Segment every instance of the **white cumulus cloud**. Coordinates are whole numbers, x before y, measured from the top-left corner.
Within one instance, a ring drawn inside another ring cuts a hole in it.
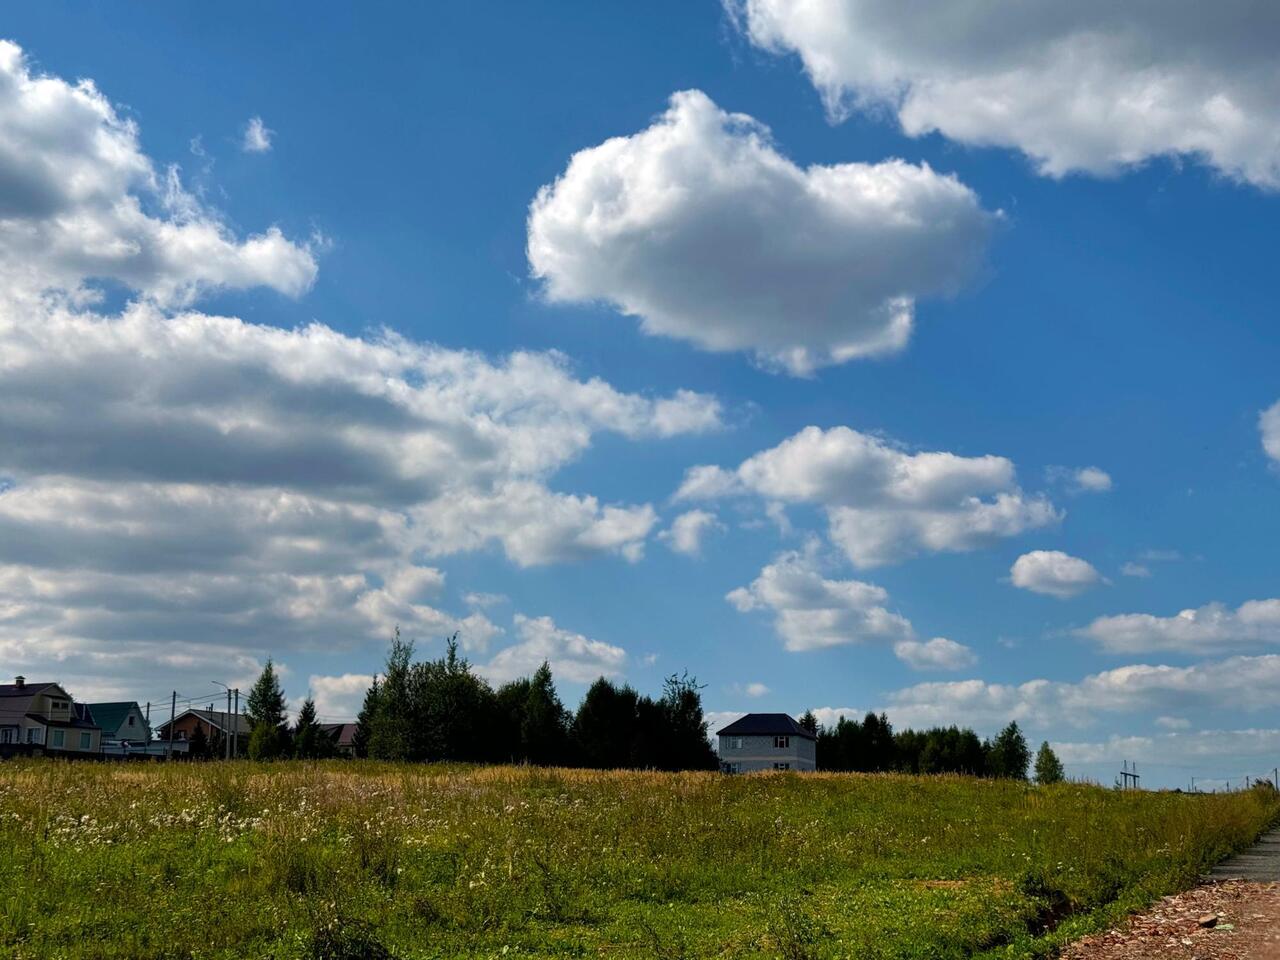
[[[823,430],[811,425],[773,448],[757,453],[733,470],[700,465],[689,470],[675,497],[682,500],[706,499],[750,492],[771,501],[818,504],[827,510],[830,538],[861,569],[898,561],[922,552],[965,551],[1059,521],[1062,515],[1044,496],[1026,494],[1018,487],[1013,462],[997,456],[966,457],[947,452],[910,453],[882,439],[844,427]]]
[[[1019,556],[1011,567],[1011,578],[1013,585],[1022,589],[1063,599],[1074,597],[1100,583],[1102,579],[1097,570],[1088,562],[1060,551],[1037,550]]]
[[[724,112],[699,90],[673,94],[668,110],[647,129],[578,152],[558,181],[541,189],[531,207],[528,222],[528,259],[549,300],[563,302],[605,301],[640,319],[645,332],[686,340],[710,351],[751,351],[763,364],[803,376],[819,367],[900,350],[910,338],[917,298],[952,294],[961,288],[981,261],[993,216],[983,210],[975,194],[954,177],[898,160],[800,168],[777,150],[766,127],[746,115]]]
[[[187,302],[204,289],[267,286],[294,297],[306,292],[315,280],[317,265],[310,246],[289,241],[276,226],[242,240],[182,186],[175,167],[160,172],[141,149],[136,123],[123,117],[90,80],[71,83],[32,71],[20,47],[0,40],[0,287],[6,299],[29,299],[53,289],[88,298],[94,280],[113,279],[159,302]]]
[[[323,717],[355,719],[373,679],[372,675],[348,673],[336,676],[313,675],[309,676],[309,687],[315,702],[317,714]]]
[[[1159,156],[1196,158],[1227,176],[1269,188],[1280,186],[1280,121],[1272,107],[1280,93],[1280,72],[1273,53],[1280,42],[1280,8],[1247,0],[1220,0],[1209,12],[1194,0],[1143,0],[1132,2],[1030,0],[1011,6],[998,0],[930,0],[906,5],[890,0],[723,0],[754,44],[773,52],[797,54],[835,119],[854,111],[892,113],[909,136],[921,136],[935,131],[964,144],[1012,147],[1028,155],[1040,172],[1054,177],[1077,171],[1108,175]]]
[[[1112,653],[1134,653],[1164,651],[1195,654],[1280,644],[1280,599],[1246,601],[1234,610],[1220,603],[1211,603],[1199,608],[1186,609],[1173,616],[1163,617],[1139,613],[1100,617],[1078,632]]]
[[[499,651],[489,662],[478,667],[478,672],[495,683],[504,683],[533,673],[544,661],[549,663],[554,676],[559,680],[585,684],[602,677],[615,677],[623,671],[627,657],[625,649],[560,628],[549,616],[532,618],[516,613],[514,621],[518,642]]]
[[[887,609],[888,594],[883,588],[856,580],[831,580],[821,576],[813,550],[802,553],[793,551],[782,554],[761,570],[760,574],[749,586],[731,591],[726,598],[740,612],[763,610],[773,614],[775,629],[789,651],[800,651],[867,642],[893,642],[915,639],[910,622],[899,614]]]

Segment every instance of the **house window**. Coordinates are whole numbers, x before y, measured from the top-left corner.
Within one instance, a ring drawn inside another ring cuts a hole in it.
[[[65,740],[65,731],[60,729],[52,731],[52,746],[60,748],[64,746]]]
[[[789,749],[790,745],[790,736],[774,736],[774,747],[777,749]]]
[[[727,749],[738,750],[743,748],[743,737],[727,737]]]
[[[775,762],[772,768],[776,771],[786,771],[790,770],[791,766],[789,763],[783,762]]]
[[[27,729],[26,743],[33,744],[43,743],[43,728],[32,727]]]
[[[130,714],[127,719],[127,726],[132,727],[134,726],[134,717]]]
[[[16,742],[17,738],[17,731],[12,728],[4,728],[0,730],[0,743],[8,744]]]
[[[80,732],[80,750],[89,750],[91,747],[91,734],[87,732]]]
[[[728,766],[729,772],[733,774],[737,774],[741,773],[741,763],[730,763]]]

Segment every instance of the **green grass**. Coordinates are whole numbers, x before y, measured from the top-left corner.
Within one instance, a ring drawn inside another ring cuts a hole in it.
[[[19,958],[275,958],[630,957],[936,958],[1031,955],[1183,885],[1218,858],[1251,842],[1280,812],[1277,797],[1261,791],[1213,796],[1117,792],[1072,784],[1042,789],[1006,782],[885,775],[765,775],[745,777],[339,763],[320,764],[98,765],[30,761],[0,763],[0,956]]]

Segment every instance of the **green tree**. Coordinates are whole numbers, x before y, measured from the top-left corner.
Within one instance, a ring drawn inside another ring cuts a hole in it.
[[[559,698],[555,688],[549,663],[544,661],[529,681],[522,713],[520,729],[522,746],[525,758],[531,763],[541,765],[565,764],[568,759],[570,717]]]
[[[292,739],[293,756],[300,759],[319,759],[328,755],[326,747],[329,743],[329,739],[322,729],[317,719],[315,704],[312,698],[308,697],[304,700],[294,727]]]
[[[1030,753],[1026,740],[1017,723],[1013,721],[992,741],[987,744],[987,770],[992,777],[1026,780],[1028,767],[1030,760]]]
[[[637,766],[635,754],[639,732],[638,705],[640,698],[636,691],[628,686],[618,687],[602,676],[587,691],[573,720],[572,737],[578,761],[589,767],[600,769],[628,768]]]
[[[288,751],[288,733],[286,717],[287,703],[272,661],[270,657],[249,693],[247,701],[247,714],[251,728],[249,755],[253,760],[270,760],[286,755]]]
[[[807,710],[803,715],[798,722],[801,727],[816,737],[818,733],[818,722],[816,717],[811,710]]]
[[[357,720],[356,730],[354,736],[353,748],[356,756],[360,758],[366,758],[370,756],[369,746],[373,727],[377,720],[377,716],[380,705],[380,696],[381,692],[378,678],[375,674],[367,691],[360,711]]]
[[[1065,777],[1064,767],[1046,740],[1040,747],[1035,760],[1035,775],[1037,783],[1044,785],[1062,782]]]
[[[410,675],[412,668],[413,643],[403,640],[397,625],[390,647],[382,680],[375,698],[373,714],[370,720],[367,753],[369,757],[386,760],[404,760],[409,758],[408,734],[411,710],[410,697]]]
[[[663,732],[665,756],[658,765],[665,769],[680,770],[716,770],[720,763],[710,744],[701,698],[701,687],[694,678],[686,674],[668,676],[664,686],[664,695],[659,705],[665,728]]]

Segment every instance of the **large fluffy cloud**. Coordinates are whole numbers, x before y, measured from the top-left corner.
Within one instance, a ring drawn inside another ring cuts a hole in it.
[[[766,128],[745,115],[725,113],[698,90],[674,94],[669,109],[646,130],[578,152],[557,182],[543,188],[531,206],[528,224],[528,258],[551,301],[606,301],[641,320],[645,331],[690,341],[710,351],[750,350],[763,362],[801,375],[821,366],[901,349],[911,334],[916,298],[954,293],[969,277],[982,256],[992,216],[983,211],[974,193],[953,177],[898,160],[800,168],[777,151]]]
[[[532,674],[544,662],[548,662],[556,679],[583,684],[590,683],[600,677],[614,677],[622,671],[627,657],[624,649],[559,627],[549,616],[532,618],[516,613],[514,621],[518,642],[500,651],[487,663],[478,667],[478,671],[492,681],[501,683]]]
[[[90,80],[71,84],[59,78],[33,73],[20,47],[0,40],[0,281],[7,296],[35,295],[52,288],[82,293],[85,282],[110,278],[161,302],[185,301],[204,288],[268,286],[293,296],[307,291],[316,276],[316,263],[309,247],[287,240],[277,227],[240,241],[221,220],[182,188],[174,167],[160,173],[140,148],[136,124],[120,115]]]
[[[936,131],[965,144],[1009,146],[1025,152],[1043,173],[1057,177],[1075,170],[1107,174],[1161,155],[1195,156],[1227,175],[1270,188],[1280,186],[1280,122],[1272,106],[1280,94],[1280,70],[1273,55],[1280,38],[1280,8],[1248,0],[1221,0],[1210,12],[1194,0],[1140,0],[1133,2],[1031,0],[1014,6],[994,0],[925,0],[907,5],[889,0],[724,0],[754,43],[771,51],[797,53],[834,117],[853,110],[894,112],[906,134],[917,136]]]
[[[1065,599],[1076,596],[1101,582],[1101,578],[1097,570],[1088,562],[1060,551],[1037,550],[1018,556],[1011,569],[1011,582],[1015,586],[1029,591]]]
[[[1045,497],[1025,494],[1017,485],[1013,463],[999,456],[964,457],[948,452],[910,453],[882,439],[843,426],[825,430],[810,426],[770,449],[754,455],[732,471],[713,466],[692,467],[677,494],[677,499],[705,499],[749,492],[773,501],[818,504],[826,509],[831,537],[857,566],[866,568],[900,560],[923,551],[966,551],[1004,537],[1057,522],[1062,516]]]
[[[598,379],[578,378],[559,353],[517,353],[499,359],[407,340],[388,330],[350,337],[320,324],[289,330],[196,312],[180,306],[210,287],[264,285],[290,294],[306,291],[316,268],[309,252],[275,233],[240,242],[140,152],[137,132],[87,80],[76,85],[33,75],[15,46],[0,43],[0,661],[35,676],[55,671],[85,695],[123,695],[129,678],[164,671],[167,683],[207,687],[210,677],[246,683],[269,650],[286,661],[293,651],[346,649],[387,637],[397,623],[412,637],[459,632],[465,648],[481,653],[500,631],[481,611],[455,615],[444,609],[444,574],[429,563],[457,552],[495,547],[523,566],[604,555],[637,558],[658,519],[650,504],[620,504],[552,489],[554,474],[584,453],[602,431],[638,441],[712,429],[720,422],[716,400],[683,390],[664,398],[625,393]],[[97,279],[109,279],[140,295],[113,314],[98,310],[91,288]]]
[[[917,670],[957,670],[976,662],[970,648],[945,638],[935,638],[926,642],[918,640],[909,619],[887,608],[889,593],[879,586],[855,580],[833,580],[822,576],[815,547],[812,543],[804,552],[786,552],[764,567],[751,585],[731,591],[726,598],[739,612],[768,611],[773,615],[775,630],[789,651],[803,651],[843,645],[880,642],[892,645],[895,655]]]
[[[1174,616],[1162,617],[1146,614],[1125,614],[1098,618],[1078,632],[1111,652],[1130,653],[1161,651],[1201,654],[1219,651],[1280,644],[1280,599],[1250,600],[1233,610],[1220,603],[1211,603],[1199,608],[1183,610]]]

